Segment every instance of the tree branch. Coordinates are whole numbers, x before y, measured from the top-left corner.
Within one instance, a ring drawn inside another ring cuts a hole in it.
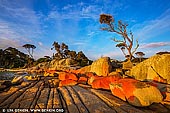
[[[130,30],[131,41],[133,42],[134,37],[132,32]]]
[[[112,30],[112,32],[116,32],[118,34],[122,34],[122,33],[114,29],[114,26],[110,23],[108,24]]]
[[[133,52],[132,51],[132,56],[136,51],[139,46],[138,41],[137,39],[136,42],[137,43],[135,48]]]

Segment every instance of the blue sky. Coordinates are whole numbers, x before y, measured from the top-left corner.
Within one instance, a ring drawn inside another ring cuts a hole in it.
[[[109,39],[115,37],[119,39],[122,37],[115,35],[117,34],[99,30],[103,26],[99,22],[99,15],[103,13],[109,14],[113,15],[116,21],[121,20],[129,24],[128,30],[133,32],[135,38],[138,39],[140,46],[138,51],[143,51],[146,55],[148,57],[160,51],[170,51],[170,0],[0,0],[0,48],[4,49],[10,46],[15,47],[22,51],[26,53],[22,45],[29,43],[36,45],[35,54],[35,58],[43,57],[45,55],[51,56],[54,51],[50,50],[54,41],[58,41],[60,43],[64,42],[68,45],[70,50],[83,51],[87,57],[94,60],[102,56],[108,56],[114,59],[118,59],[122,60],[124,59],[123,55],[119,49],[115,47],[116,43]]]

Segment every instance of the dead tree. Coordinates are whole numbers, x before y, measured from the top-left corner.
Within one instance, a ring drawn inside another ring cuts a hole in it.
[[[134,39],[134,37],[131,31],[128,35],[127,29],[126,31],[128,24],[124,23],[123,22],[119,20],[118,23],[118,25],[116,25],[114,24],[114,20],[112,16],[107,14],[101,14],[100,17],[100,22],[101,24],[105,24],[109,26],[107,27],[102,28],[102,30],[106,30],[107,31],[116,33],[122,36],[123,39],[122,40],[118,40],[114,38],[112,40],[119,43],[115,46],[118,47],[119,47],[122,51],[125,57],[126,56],[128,55],[130,57],[127,59],[132,60],[133,56],[134,57],[133,55],[139,46],[138,41],[137,39],[136,42],[136,48],[135,46],[134,50],[132,50]],[[126,53],[125,51],[126,49]]]

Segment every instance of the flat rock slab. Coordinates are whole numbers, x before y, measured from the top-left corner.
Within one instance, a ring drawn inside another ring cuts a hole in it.
[[[38,110],[45,109],[60,109],[60,111],[55,111],[57,112],[61,112],[70,113],[170,113],[170,105],[166,104],[152,104],[152,105],[148,107],[138,108],[140,107],[135,107],[127,103],[112,95],[110,91],[104,90],[97,90],[93,89],[89,86],[83,85],[70,86],[58,87],[52,84],[50,80],[57,81],[58,81],[58,78],[52,77],[44,77],[37,81],[29,81],[20,85],[16,86],[12,86],[8,91],[1,92],[0,95],[0,110],[2,110],[2,108],[11,109],[29,109],[27,110],[34,109],[40,109]]]

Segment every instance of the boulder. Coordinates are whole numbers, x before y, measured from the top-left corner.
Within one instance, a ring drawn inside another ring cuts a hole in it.
[[[48,66],[48,69],[53,70],[65,70],[70,68],[74,61],[72,59],[68,58],[66,59],[60,59],[62,60],[55,59],[50,62]]]
[[[165,97],[164,101],[166,101],[170,102],[170,92],[165,92],[166,97]]]
[[[93,76],[96,76],[96,74],[92,72],[86,72],[85,75],[88,79],[89,78]]]
[[[38,77],[36,76],[25,76],[24,78],[24,82],[26,78],[27,81],[31,81],[38,80]]]
[[[2,91],[6,89],[8,87],[5,85],[0,85],[0,91]]]
[[[64,86],[69,86],[76,85],[78,83],[76,81],[67,79],[68,80],[64,80],[59,82],[59,87]]]
[[[111,83],[110,86],[111,91],[114,96],[116,96],[125,101],[127,101],[132,105],[141,107],[144,106],[148,106],[155,102],[156,103],[158,103],[162,101],[163,99],[163,97],[159,90],[155,87],[151,85],[144,82],[141,82],[137,80],[128,78],[123,78],[125,79],[121,79],[116,82]]]
[[[18,71],[20,72],[16,72],[15,75],[28,75],[28,73],[26,72],[20,71],[22,72]]]
[[[118,72],[114,71],[110,73],[109,72],[109,76],[120,76],[122,75]]]
[[[58,76],[58,72],[55,70],[46,70],[44,74],[44,76]]]
[[[7,88],[11,86],[12,84],[10,80],[5,80],[1,82],[0,85],[0,91],[2,91]]]
[[[80,77],[78,81],[78,83],[87,84],[87,80],[89,80],[85,77]]]
[[[99,76],[108,76],[108,74],[112,71],[112,67],[111,62],[109,57],[103,57],[97,60],[92,63],[90,72],[94,72]]]
[[[20,75],[16,76],[15,76],[11,82],[13,84],[21,84],[24,80],[24,76]]]
[[[93,84],[91,83],[95,80],[103,78],[103,77],[95,75],[96,76],[91,76],[88,80],[88,84],[91,85]]]
[[[142,62],[133,67],[132,68],[130,72],[130,75],[128,76],[132,76],[139,80],[152,80],[156,81],[170,84],[170,54],[165,54],[161,55],[157,54]]]
[[[170,85],[157,82],[153,81],[149,81],[148,83],[153,86],[157,87],[163,96],[165,101],[166,100],[169,99],[170,102]]]
[[[77,73],[83,74],[87,72],[91,72],[91,65],[87,66],[81,68],[77,70]]]
[[[59,75],[59,80],[73,80],[77,81],[78,79],[76,75],[72,73],[62,72],[60,72]]]
[[[8,87],[12,85],[11,81],[10,80],[6,80],[2,82],[1,85],[4,85]]]
[[[113,76],[110,76],[104,77],[97,79],[92,82],[92,88],[97,89],[103,89],[110,90],[110,88],[109,84],[117,81],[122,78],[121,76],[117,75]]]
[[[133,67],[133,63],[129,60],[125,62],[123,62],[123,68],[124,70],[128,70],[132,68]]]
[[[112,65],[110,61],[110,58],[108,57],[103,57],[93,62],[91,65],[87,66],[84,67],[78,70],[79,74],[80,73],[92,72],[98,75],[99,76],[108,76],[108,75],[112,70]]]

